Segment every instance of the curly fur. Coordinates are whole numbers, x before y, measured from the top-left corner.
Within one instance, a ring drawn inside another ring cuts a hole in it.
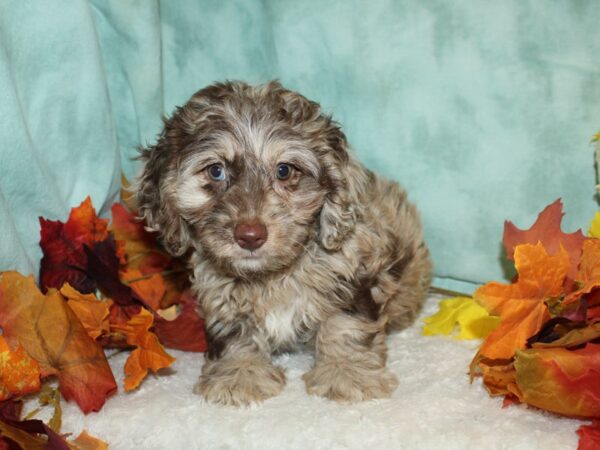
[[[140,213],[150,228],[158,232],[165,247],[174,255],[189,254],[193,286],[206,322],[209,350],[196,391],[208,401],[242,406],[280,393],[286,381],[283,371],[272,363],[271,355],[307,344],[315,348],[315,365],[304,377],[307,392],[347,403],[390,396],[398,382],[386,366],[385,332],[405,327],[414,319],[430,283],[431,263],[416,210],[398,184],[376,176],[349,155],[346,138],[337,123],[322,113],[318,104],[273,82],[254,87],[241,82],[227,82],[202,89],[168,119],[156,145],[141,151],[145,165],[136,190]],[[265,244],[256,250],[246,250],[236,243],[234,228],[238,223],[260,220],[269,232]],[[218,182],[210,177],[207,169],[216,163],[225,168],[226,178]],[[292,174],[286,181],[276,178],[276,167],[283,162],[292,166]]]

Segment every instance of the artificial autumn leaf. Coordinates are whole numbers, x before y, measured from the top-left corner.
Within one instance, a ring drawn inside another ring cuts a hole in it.
[[[130,288],[121,282],[119,276],[119,260],[116,254],[114,238],[109,235],[105,240],[95,243],[93,248],[84,245],[84,250],[87,257],[87,263],[86,270],[89,275],[97,284],[102,293],[121,306],[125,306],[133,304],[139,301]]]
[[[441,301],[439,311],[435,314],[424,319],[425,325],[423,328],[423,335],[448,335],[452,333],[458,324],[461,333],[455,336],[459,339],[471,339],[484,338],[494,329],[500,324],[500,317],[490,316],[486,309],[477,304],[471,297],[455,297],[455,298],[447,299]]]
[[[91,435],[84,430],[79,435],[76,439],[69,441],[69,443],[73,450],[106,450],[109,448],[107,443]]]
[[[527,230],[520,230],[511,221],[505,221],[503,243],[509,260],[513,259],[516,246],[522,244],[533,244],[542,243],[548,254],[552,256],[562,252],[561,247],[567,252],[570,262],[569,270],[567,275],[570,280],[574,279],[576,274],[579,263],[582,245],[585,238],[581,230],[571,233],[564,233],[561,229],[561,222],[564,214],[562,211],[563,206],[561,200],[557,199],[556,201],[545,208],[539,215],[535,223]]]
[[[166,285],[164,279],[160,273],[156,273],[145,275],[140,271],[135,269],[127,269],[121,272],[121,277],[131,288],[136,295],[142,302],[146,306],[151,310],[155,311],[161,308],[161,302],[166,292]]]
[[[600,238],[600,212],[596,212],[593,218],[588,231],[588,235],[591,237],[596,238]]]
[[[596,339],[600,337],[600,323],[594,323],[587,326],[573,329],[569,331],[557,339],[550,342],[538,342],[532,343],[532,348],[556,348],[554,347],[570,348],[579,346]]]
[[[129,345],[137,347],[131,353],[125,365],[125,390],[129,391],[138,387],[141,382],[146,376],[149,369],[154,373],[161,369],[169,366],[176,360],[165,352],[156,335],[149,331],[153,324],[153,315],[145,309],[141,309],[140,313],[131,318],[124,326],[114,326],[113,328],[119,331],[125,335]]]
[[[59,291],[67,300],[69,306],[77,316],[88,334],[94,340],[103,335],[109,333],[110,329],[109,320],[109,309],[112,303],[111,300],[101,301],[93,294],[82,294],[67,283]]]
[[[6,400],[12,397],[25,395],[29,393],[35,392],[40,389],[40,369],[38,363],[27,355],[20,344],[14,352],[10,349],[3,335],[0,335],[0,401]]]
[[[480,355],[490,359],[509,359],[513,357],[515,350],[524,348],[528,338],[538,333],[545,321],[549,319],[548,308],[543,301],[549,297],[559,296],[562,291],[563,282],[569,266],[569,258],[566,252],[562,250],[553,256],[548,255],[542,244],[532,245],[519,245],[515,250],[515,265],[518,272],[518,280],[509,285],[493,282],[487,284],[479,288],[473,297],[491,313],[501,317],[501,325],[490,333],[480,349]]]
[[[591,425],[582,425],[577,431],[578,436],[579,434],[580,440],[578,446],[578,450],[596,450],[600,449],[600,420],[594,420]]]
[[[121,280],[127,283],[130,271],[138,271],[144,276],[158,274],[162,275],[166,290],[165,295],[161,298],[160,308],[166,308],[179,302],[179,298],[184,290],[188,288],[189,284],[188,272],[182,260],[173,257],[168,254],[159,246],[156,234],[146,231],[144,222],[139,219],[130,211],[120,204],[115,204],[112,208],[112,221],[109,229],[115,236],[118,252],[123,251],[125,262],[121,262]],[[157,308],[149,307],[156,310]]]
[[[508,361],[490,360],[486,358],[480,357],[476,361],[477,367],[482,377],[483,383],[488,392],[491,396],[499,396],[506,395],[513,396],[518,392],[518,388],[516,384],[516,372],[512,361]],[[471,369],[472,373],[476,370],[473,366]]]
[[[17,411],[14,408],[15,403],[9,404],[8,408],[0,407],[0,443],[2,443],[4,437],[13,442],[7,446],[9,449],[13,449],[15,444],[23,449],[57,450],[71,450],[65,440],[56,432],[40,420],[19,420],[21,406],[20,402]]]
[[[517,351],[515,360],[516,378],[521,394],[520,400],[537,407],[560,414],[576,417],[600,417],[600,345],[589,343],[583,348],[575,350],[569,350],[562,348],[540,348]]]
[[[6,272],[0,275],[0,323],[4,336],[10,345],[16,345],[19,341],[27,353],[40,364],[42,376],[54,375],[58,376],[62,396],[67,400],[75,400],[84,413],[99,410],[108,396],[115,392],[117,387],[112,373],[101,347],[89,337],[75,314],[68,306],[60,292],[55,291],[45,296],[38,290],[32,276],[26,277],[16,272]]]
[[[146,231],[143,222],[136,218],[134,214],[129,211],[122,205],[117,203],[112,206],[112,219],[110,227],[110,231],[113,233],[118,244],[123,246],[126,259],[125,265],[127,269],[132,269],[139,270],[144,274],[161,272],[166,269],[172,258],[163,251],[159,249],[157,245],[156,234]]]
[[[204,327],[204,319],[197,313],[196,301],[189,288],[181,295],[179,307],[180,310],[178,315],[170,320],[157,313],[155,317],[154,330],[160,341],[166,347],[181,350],[195,352],[205,352],[207,349],[207,344]]]
[[[102,241],[108,236],[107,227],[108,221],[97,217],[89,197],[87,197],[81,205],[72,209],[68,221],[64,223],[57,221],[51,221],[40,217],[41,233],[41,239],[40,243],[43,253],[40,270],[40,285],[44,292],[49,288],[61,288],[64,283],[68,282],[82,293],[89,293],[95,291],[95,283],[86,272],[87,259],[83,249],[84,245],[92,246],[96,242]]]
[[[135,190],[132,189],[129,181],[123,173],[121,173],[121,188],[120,195],[122,204],[133,214],[136,215],[138,210],[135,195]]]

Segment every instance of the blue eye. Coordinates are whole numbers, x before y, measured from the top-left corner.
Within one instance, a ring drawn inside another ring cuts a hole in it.
[[[223,166],[219,164],[214,164],[210,166],[209,165],[208,170],[209,175],[213,180],[218,181],[223,181],[225,178],[225,170]]]
[[[293,170],[291,166],[287,164],[279,164],[277,167],[277,171],[276,175],[279,180],[287,180],[291,175]]]

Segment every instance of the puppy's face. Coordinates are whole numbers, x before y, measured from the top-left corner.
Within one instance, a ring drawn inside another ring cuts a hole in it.
[[[345,225],[339,217],[347,217],[343,210],[345,181],[340,168],[347,160],[344,136],[335,123],[321,113],[318,105],[293,92],[283,89],[277,82],[255,87],[240,83],[224,83],[199,91],[167,121],[157,144],[153,148],[141,150],[145,164],[137,195],[141,214],[152,228],[160,233],[167,249],[180,255],[190,247],[195,248],[226,272],[238,276],[253,276],[260,273],[279,271],[291,265],[314,238],[326,243],[337,242],[341,234],[338,222]]]
[[[307,143],[292,136],[291,130],[279,130],[283,134],[288,133],[287,137],[272,136],[269,128],[256,128],[256,123],[230,123],[230,131],[217,130],[204,136],[208,144],[187,149],[172,182],[177,208],[185,218],[191,228],[192,242],[217,264],[227,271],[240,275],[254,272],[277,271],[287,266],[298,257],[315,233],[315,219],[323,204],[326,192],[320,162]]]

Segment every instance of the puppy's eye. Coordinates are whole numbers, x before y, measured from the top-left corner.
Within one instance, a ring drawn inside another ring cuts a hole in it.
[[[216,181],[223,181],[225,178],[225,171],[224,167],[220,164],[213,164],[207,168],[210,178]]]
[[[293,170],[292,166],[282,163],[277,166],[276,175],[278,179],[283,181],[289,179],[292,174]]]

